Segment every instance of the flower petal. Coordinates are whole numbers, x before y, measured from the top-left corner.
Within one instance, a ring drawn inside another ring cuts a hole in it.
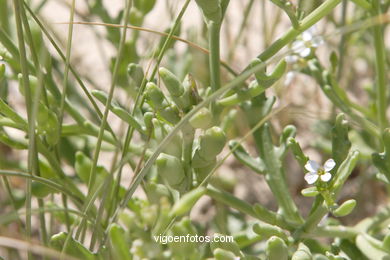
[[[318,163],[312,160],[309,160],[304,167],[305,167],[305,169],[312,173],[317,173],[317,172],[319,168],[319,167]]]
[[[324,164],[324,169],[327,173],[328,172],[334,168],[336,164],[334,160],[332,159],[328,159]]]
[[[312,41],[312,45],[311,46],[315,48],[316,48],[323,44],[324,42],[323,37],[319,36],[315,36],[317,37],[313,37]]]
[[[313,34],[310,30],[306,30],[308,31],[304,31],[302,34],[302,37],[303,41],[307,42],[312,40],[313,36]]]
[[[301,51],[305,49],[305,45],[303,41],[299,40],[296,40],[298,41],[294,41],[292,44],[292,47],[291,47],[294,52],[296,53],[300,53]]]
[[[322,181],[327,182],[331,179],[332,175],[328,172],[324,172],[326,173],[320,176],[322,177],[320,177]]]
[[[291,64],[296,63],[298,60],[298,56],[294,55],[289,55],[285,57],[285,59],[286,63]]]
[[[304,178],[308,184],[312,184],[316,182],[319,177],[320,176],[316,173],[311,172],[307,173],[304,177]]]
[[[303,49],[303,50],[299,52],[300,56],[304,58],[308,57],[311,53],[311,48],[307,48]]]

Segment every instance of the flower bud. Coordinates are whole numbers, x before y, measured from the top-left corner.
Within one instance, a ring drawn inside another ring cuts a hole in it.
[[[153,129],[153,125],[152,121],[154,117],[154,113],[150,112],[146,112],[144,115],[144,123],[147,130],[147,131],[151,131]]]
[[[164,95],[162,92],[155,83],[151,82],[149,82],[148,84],[147,82],[145,94],[147,99],[152,107],[158,110],[159,109],[164,108],[165,105],[166,107],[166,103]]]
[[[208,20],[215,22],[220,22],[222,18],[222,11],[220,5],[219,0],[196,0],[197,5],[199,6],[203,13],[203,14],[207,21]]]
[[[199,149],[197,149],[194,154],[194,155],[192,159],[192,167],[195,168],[195,169],[208,167],[216,162],[216,161],[215,157],[211,158],[207,158],[207,159],[202,157],[199,153]]]
[[[162,184],[150,182],[149,182],[145,184],[145,189],[148,199],[153,203],[158,204],[159,201],[161,197],[165,197],[164,196],[169,198],[171,196],[170,192],[166,186]]]
[[[174,186],[179,184],[183,182],[183,180],[185,177],[184,169],[181,160],[177,157],[162,153],[158,156],[156,162],[159,176],[161,176],[166,180],[169,185]]]
[[[237,258],[234,253],[231,252],[220,248],[216,248],[213,252],[214,256],[216,260],[236,260]]]
[[[167,121],[172,124],[175,124],[179,122],[181,118],[180,117],[179,112],[176,106],[172,105],[171,105],[166,106],[166,107],[159,111],[160,115]]]
[[[197,243],[195,242],[187,241],[187,243],[178,242],[170,243],[168,245],[171,250],[173,254],[179,258],[185,259],[189,254],[190,253],[200,253],[198,252],[197,251]],[[197,234],[196,230],[192,224],[188,217],[183,217],[183,219],[172,227],[172,234],[175,236],[188,236],[186,235],[194,236]]]
[[[179,97],[183,95],[184,93],[184,88],[178,78],[171,72],[167,69],[163,67],[162,66],[159,70],[159,74],[168,90],[172,97]]]
[[[220,249],[227,250],[234,254],[237,258],[238,257],[242,256],[242,252],[241,252],[239,247],[237,243],[233,240],[233,241],[220,242],[220,240],[218,240],[218,242],[214,240],[215,241],[210,242],[210,247],[212,251],[213,251],[219,248]],[[215,232],[214,237],[220,237],[224,235],[220,234],[216,233]]]
[[[214,127],[207,129],[204,135],[200,137],[199,154],[204,159],[216,157],[222,150],[226,142],[226,137],[223,131],[218,127]]]
[[[292,256],[291,260],[312,260],[312,255],[309,248],[305,245],[302,243],[300,243],[298,249]]]
[[[306,197],[314,197],[318,195],[319,193],[319,191],[318,191],[316,186],[312,187],[306,188],[301,191],[301,194]]]
[[[334,216],[338,217],[342,217],[348,215],[352,212],[356,205],[356,200],[352,199],[346,201],[335,210],[332,212]]]
[[[212,115],[208,108],[203,107],[192,117],[191,118],[189,121],[192,127],[197,128],[206,129],[211,126],[213,116]]]
[[[265,223],[256,223],[253,227],[253,231],[263,237],[266,238],[273,236],[276,236],[281,238],[285,240],[287,240],[287,236],[283,231],[282,229],[277,226],[272,225]]]
[[[280,238],[276,236],[272,236],[271,238],[267,240],[266,247],[267,245],[266,252],[267,256],[268,256],[267,260],[288,260],[288,249],[284,241]]]
[[[183,195],[174,205],[172,209],[171,214],[173,216],[180,216],[185,214],[192,209],[195,204],[206,192],[206,188],[202,187],[199,187]]]
[[[143,14],[146,14],[150,12],[153,8],[156,2],[156,0],[135,0],[134,2],[134,6],[141,11],[142,11]]]
[[[131,8],[130,12],[129,21],[130,24],[136,26],[141,26],[143,22],[144,16],[142,12],[137,8]]]
[[[142,67],[138,64],[133,63],[129,63],[127,68],[127,72],[130,78],[133,80],[137,87],[139,87],[141,84],[144,78],[144,72]]]

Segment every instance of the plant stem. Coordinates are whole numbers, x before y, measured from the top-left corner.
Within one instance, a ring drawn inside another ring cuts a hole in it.
[[[29,128],[29,136],[28,159],[28,170],[30,174],[35,175],[36,170],[35,166],[37,162],[34,159],[34,155],[36,150],[35,143],[35,120],[33,120],[32,111],[32,102],[30,88],[28,65],[23,32],[21,14],[21,6],[19,0],[13,0],[14,7],[14,11],[17,34],[21,68],[22,74],[22,84],[24,89],[25,95],[25,100],[28,118]],[[28,179],[26,185],[26,234],[27,240],[30,241],[31,239],[31,186],[32,183],[30,179]],[[28,251],[28,259],[32,259],[32,255],[30,251]]]
[[[282,215],[287,219],[297,224],[302,223],[302,218],[299,214],[298,210],[289,192],[285,177],[285,173],[283,171],[282,163],[276,154],[274,150],[274,146],[272,142],[272,138],[270,134],[268,123],[259,129],[254,132],[253,135],[255,142],[257,148],[263,160],[267,170],[266,176],[266,180],[276,199],[279,205]]]
[[[221,84],[220,73],[220,34],[221,24],[216,22],[210,21],[208,25],[209,37],[209,52],[210,50],[209,59],[211,88],[213,93],[214,92],[220,88]]]
[[[75,6],[75,0],[72,0],[70,13],[68,31],[65,62],[65,68],[63,82],[63,92],[61,98],[59,116],[58,115],[59,123],[59,136],[61,136],[63,118],[64,114],[65,101],[67,93],[68,85],[68,77],[70,66],[70,59],[72,43],[73,31],[73,25]]]
[[[261,60],[265,61],[273,57],[276,53],[293,40],[301,33],[306,30],[312,26],[333,10],[342,0],[327,0],[311,13],[302,20],[299,27],[299,30],[295,29],[292,27],[282,36],[277,40],[268,48],[257,57]],[[246,70],[250,67],[248,66],[245,70]]]
[[[387,79],[386,70],[387,72],[386,63],[386,57],[387,57],[384,43],[383,32],[383,27],[381,23],[373,27],[374,40],[374,44],[376,59],[375,57],[376,75],[376,83],[377,117],[381,131],[381,132],[386,128],[388,124],[386,116],[387,102]],[[382,14],[380,3],[380,0],[373,0],[372,5],[372,10],[373,16],[378,16]]]

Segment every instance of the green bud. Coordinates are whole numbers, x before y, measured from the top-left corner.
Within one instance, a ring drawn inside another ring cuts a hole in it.
[[[32,190],[32,195],[38,198],[44,198],[48,195],[57,191],[49,187],[48,186],[38,182],[33,181],[32,184],[31,188]]]
[[[162,176],[167,183],[172,186],[178,185],[178,184],[182,183],[185,176],[184,169],[181,160],[177,157],[162,153],[158,156],[156,162],[159,176]]]
[[[130,251],[129,242],[126,237],[125,231],[122,227],[115,223],[114,223],[110,225],[108,232],[109,236],[109,240],[111,249],[112,257],[115,259],[131,260],[132,258]]]
[[[329,60],[331,64],[332,70],[333,72],[337,71],[337,68],[339,63],[339,59],[336,52],[334,51],[332,51],[329,57]]]
[[[283,240],[287,240],[287,236],[282,229],[277,226],[268,224],[266,223],[256,223],[253,227],[253,231],[261,236],[265,238],[270,238],[268,237],[276,236],[282,238]]]
[[[166,104],[166,103],[164,95],[162,92],[155,83],[151,82],[150,82],[146,84],[146,89],[145,93],[146,97],[150,103],[153,108],[158,108],[156,109],[162,108],[167,105]]]
[[[195,204],[206,192],[206,188],[203,187],[199,187],[183,195],[174,205],[172,209],[171,214],[173,216],[180,216],[185,214],[192,209]]]
[[[198,161],[193,162],[192,167],[194,167],[194,170],[196,177],[197,182],[200,183],[207,177],[214,168],[216,165],[216,161],[214,158],[214,160],[206,162],[203,161],[202,164]],[[196,156],[193,158],[196,159],[201,158]],[[202,166],[205,163],[209,163],[206,165]],[[200,168],[199,165],[201,165],[201,166]]]
[[[139,132],[143,134],[146,134],[144,130],[137,120],[129,113],[124,109],[120,107],[114,106],[111,108],[112,112],[135,129]]]
[[[213,158],[219,154],[222,150],[226,142],[226,137],[224,133],[220,128],[215,126],[215,127],[210,128],[200,137],[199,154],[202,158],[206,159],[207,158]]]
[[[133,80],[137,87],[139,87],[141,84],[144,78],[144,73],[143,69],[139,64],[131,63],[129,63],[127,68],[127,72],[130,78]]]
[[[168,245],[174,255],[178,257],[183,257],[184,260],[190,253],[198,253],[197,250],[197,243],[195,242],[181,243],[183,242],[175,242],[173,243],[169,243]],[[189,235],[194,236],[197,234],[196,230],[193,226],[191,222],[188,217],[183,217],[183,219],[172,227],[172,234],[175,236],[185,236]]]
[[[335,210],[332,212],[334,216],[338,217],[342,217],[348,215],[352,212],[356,205],[356,200],[352,199],[346,201]]]
[[[87,249],[81,244],[77,241],[72,238],[71,236],[69,240],[67,240],[67,233],[63,232],[60,232],[60,233],[53,235],[50,240],[50,246],[58,251],[62,252],[63,251],[67,254],[74,257],[89,260],[95,260],[95,256]],[[65,241],[67,241],[67,245],[64,251]]]
[[[221,21],[222,17],[222,11],[219,0],[196,0],[197,5],[199,6],[203,13],[203,14],[207,21],[208,20],[219,23]]]
[[[143,14],[146,14],[150,12],[153,8],[156,2],[156,0],[135,0],[134,2],[134,6],[141,11],[142,11]]]
[[[327,256],[329,260],[345,260],[347,259],[343,257],[338,255],[333,254],[329,252],[326,252],[326,258]]]
[[[339,114],[336,118],[335,126],[332,129],[332,157],[335,161],[338,166],[346,157],[351,146],[351,142],[349,141],[348,134],[349,129],[348,128],[348,123],[345,119],[345,118],[344,114]]]
[[[163,67],[162,66],[159,70],[159,74],[168,90],[172,97],[179,97],[183,95],[184,93],[184,88],[178,78],[171,72],[167,69]]]
[[[242,252],[241,252],[239,247],[237,243],[233,240],[233,241],[222,242],[218,242],[214,241],[210,242],[210,247],[212,251],[214,251],[219,248],[220,249],[226,250],[231,252],[232,253],[237,257],[243,256]],[[214,236],[220,237],[224,235],[216,233],[215,232]]]
[[[129,21],[130,24],[136,26],[141,26],[143,22],[144,16],[142,12],[139,9],[135,8],[131,8],[130,12]]]
[[[191,118],[189,121],[192,127],[196,128],[207,129],[211,125],[213,117],[211,113],[208,108],[203,107],[192,117]]]
[[[189,93],[189,99],[190,105],[196,105],[201,102],[202,98],[199,95],[197,88],[196,82],[191,74],[187,74],[182,84],[185,90],[185,91]]]
[[[292,256],[291,260],[312,260],[312,255],[309,248],[306,245],[302,243],[300,243],[298,247],[298,249]]]
[[[179,112],[176,106],[172,105],[170,105],[166,107],[159,111],[159,114],[167,121],[172,124],[175,124],[179,122],[181,118],[180,117]]]
[[[306,197],[314,197],[318,195],[319,194],[319,190],[318,192],[317,187],[313,186],[315,187],[312,187],[306,188],[301,191],[301,194]]]
[[[150,112],[146,112],[144,115],[144,123],[147,130],[147,131],[151,131],[153,129],[153,125],[152,121],[154,117],[154,113]]]
[[[99,90],[92,90],[91,93],[96,99],[104,105],[107,103],[108,97],[107,93],[103,91]]]
[[[210,158],[202,158],[204,157],[200,156],[199,149],[199,147],[195,152],[193,157],[192,158],[192,167],[197,169],[199,168],[203,168],[208,167],[216,162],[216,157]]]
[[[216,260],[233,260],[237,259],[236,255],[235,254],[231,252],[220,248],[216,248],[213,252],[214,256]]]
[[[272,236],[272,237],[268,239],[266,244],[267,248],[266,249],[267,259],[270,260],[288,260],[288,249],[284,241],[280,238],[276,236]]]

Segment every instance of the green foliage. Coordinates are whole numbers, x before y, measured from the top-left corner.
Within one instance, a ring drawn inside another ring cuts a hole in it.
[[[272,0],[272,4],[251,0],[238,3],[227,0],[196,0],[194,5],[202,16],[203,28],[188,28],[186,23],[190,1],[165,1],[168,16],[159,16],[162,7],[157,0],[125,1],[123,9],[113,14],[102,0],[88,1],[81,13],[73,0],[69,7],[70,17],[67,26],[71,32],[77,24],[73,23],[75,13],[81,20],[105,23],[105,32],[92,29],[94,23],[87,24],[103,46],[111,48],[108,56],[102,54],[106,71],[111,73],[109,88],[104,87],[105,76],[91,73],[96,67],[82,68],[74,51],[78,44],[68,36],[57,37],[57,24],[48,26],[43,17],[48,1],[0,1],[0,206],[7,216],[0,223],[0,230],[5,231],[0,244],[10,259],[23,258],[26,250],[28,259],[70,258],[79,259],[168,259],[181,260],[220,259],[319,260],[390,259],[389,208],[364,186],[373,184],[381,198],[388,197],[390,180],[390,129],[387,115],[389,98],[387,70],[389,63],[385,35],[389,1],[342,0],[304,1]],[[142,26],[169,16],[172,22],[156,32]],[[256,36],[264,40],[262,54],[253,53],[248,44]],[[169,242],[166,236],[182,238],[209,236],[214,239],[205,241]],[[29,243],[12,244],[5,238],[11,231]],[[253,35],[251,21],[262,22],[262,35]],[[292,26],[272,43],[275,33],[285,29],[283,19],[288,19]],[[313,157],[330,158],[324,165],[313,161]],[[257,179],[268,186],[269,190],[260,190]],[[240,29],[231,31],[230,25],[237,20]],[[270,201],[266,204],[260,203],[255,193]],[[248,47],[248,57],[235,57]],[[228,55],[221,57],[223,47],[228,49]],[[248,192],[243,200],[237,193]],[[245,10],[232,7],[238,5],[245,5]],[[160,38],[153,42],[151,32]],[[252,15],[261,7],[261,15]],[[241,73],[235,70],[246,64]],[[226,236],[231,236],[232,240],[222,241]],[[247,171],[258,173],[253,178]],[[319,56],[316,48],[324,48]],[[233,176],[225,174],[229,167]],[[322,113],[313,113],[313,106]],[[299,76],[291,82],[291,75]]]

